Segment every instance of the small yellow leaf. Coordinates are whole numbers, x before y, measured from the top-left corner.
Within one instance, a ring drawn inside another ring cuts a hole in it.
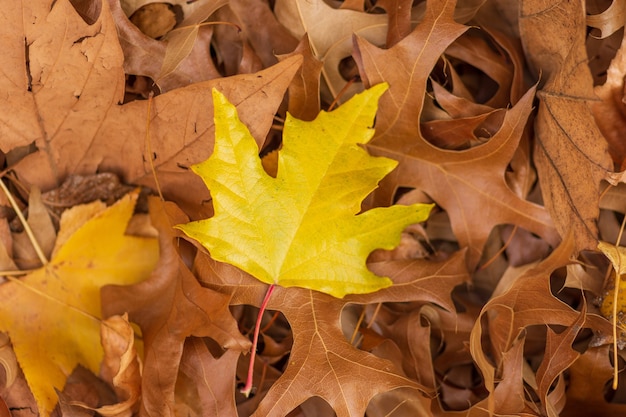
[[[598,248],[610,261],[616,273],[617,280],[618,278],[617,312],[626,312],[626,281],[621,279],[621,275],[626,274],[626,248],[620,246],[616,246],[605,242],[600,241],[598,244]],[[600,311],[604,317],[609,318],[613,316],[613,305],[615,298],[615,289],[612,288],[604,295]]]
[[[129,285],[146,279],[156,264],[158,257],[157,239],[128,236],[124,234],[128,222],[132,215],[138,193],[131,193],[113,205],[94,215],[75,231],[55,253],[49,264],[24,277],[0,285],[0,297],[3,301],[0,305],[0,330],[9,333],[19,363],[23,370],[30,388],[37,402],[41,416],[48,416],[57,402],[55,389],[62,390],[69,375],[79,363],[97,374],[104,354],[100,342],[100,323],[101,319],[100,288],[107,284]],[[73,210],[78,219],[82,210],[91,211],[94,204],[77,207]]]
[[[331,113],[321,112],[315,120],[307,122],[288,116],[284,126],[283,146],[279,153],[276,177],[269,176],[263,169],[256,143],[246,127],[238,118],[236,109],[220,92],[213,91],[216,136],[214,152],[208,160],[192,167],[202,178],[212,194],[215,214],[212,218],[177,226],[206,247],[214,259],[237,266],[263,282],[287,287],[294,286],[316,290],[341,298],[347,294],[370,293],[393,284],[389,278],[379,277],[367,269],[365,259],[375,249],[393,249],[399,242],[402,231],[407,225],[425,221],[433,205],[395,206],[370,210],[360,214],[362,201],[398,163],[392,159],[370,156],[361,145],[369,141],[374,133],[372,126],[378,99],[387,89],[387,84],[380,84],[356,96]]]

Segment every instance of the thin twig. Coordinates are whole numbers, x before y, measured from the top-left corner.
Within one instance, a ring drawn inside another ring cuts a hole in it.
[[[46,266],[49,262],[40,246],[35,237],[30,226],[24,217],[17,203],[12,195],[2,180],[0,178],[0,186],[6,195],[10,202],[24,228],[25,231],[30,240],[37,255],[42,265]]]

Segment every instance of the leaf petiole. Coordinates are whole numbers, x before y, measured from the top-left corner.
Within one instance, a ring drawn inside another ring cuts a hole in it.
[[[250,360],[246,382],[244,387],[240,391],[246,398],[249,396],[252,390],[254,366],[255,359],[262,318],[270,298],[276,286],[275,284],[271,284],[268,288],[258,312],[252,343]]]

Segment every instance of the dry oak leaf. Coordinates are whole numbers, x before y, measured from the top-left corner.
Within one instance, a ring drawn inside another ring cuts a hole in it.
[[[591,73],[587,64],[588,58],[585,46],[585,17],[584,4],[580,2],[533,0],[524,0],[520,7],[520,33],[528,61],[546,82],[537,94],[540,100],[535,121],[535,162],[544,202],[554,221],[557,229],[563,237],[572,229],[576,238],[575,250],[595,250],[597,243],[597,220],[599,213],[600,183],[613,168],[606,141],[596,124],[591,111],[590,102],[596,101]]]
[[[68,376],[79,363],[97,374],[103,357],[103,351],[100,345],[100,322],[101,312],[100,287],[109,283],[132,284],[145,279],[156,264],[158,256],[156,239],[128,236],[124,235],[126,226],[131,217],[137,196],[134,192],[126,196],[109,208],[102,208],[79,227],[74,232],[61,246],[56,248],[51,261],[23,278],[4,283],[0,287],[0,329],[8,333],[13,343],[16,355],[39,407],[41,416],[48,416],[57,401],[55,389],[62,390]],[[77,206],[65,212],[62,218],[61,229],[65,224],[75,222],[84,210],[92,211],[92,205]]]
[[[212,87],[220,88],[239,109],[242,120],[249,124],[252,133],[261,143],[271,127],[275,111],[302,59],[297,55],[259,73],[213,80],[196,84],[161,95],[152,100],[150,115],[148,101],[132,102],[122,106],[124,88],[123,57],[108,2],[100,0],[100,12],[93,24],[87,24],[66,0],[47,2],[40,0],[21,7],[16,4],[0,16],[0,33],[3,37],[6,57],[0,64],[0,69],[5,76],[0,79],[0,87],[8,99],[0,101],[0,149],[6,152],[18,146],[36,145],[37,150],[12,166],[21,180],[45,190],[53,188],[71,174],[88,174],[106,171],[118,173],[126,183],[154,186],[152,168],[154,164],[163,192],[179,202],[198,204],[209,196],[202,182],[186,168],[206,158],[212,152],[213,134],[212,104],[209,92]],[[146,121],[150,116],[150,132],[146,136]]]
[[[414,302],[426,304],[436,304],[451,311],[455,311],[450,295],[455,286],[467,281],[468,277],[463,251],[447,260],[442,262],[433,262],[422,260],[397,260],[377,262],[369,265],[376,273],[390,276],[395,285],[370,294],[348,295],[341,300],[316,291],[299,288],[284,288],[277,285],[268,304],[267,309],[281,311],[289,322],[294,338],[289,361],[283,374],[271,387],[252,416],[259,417],[282,417],[311,397],[320,397],[330,404],[339,417],[362,416],[372,398],[378,394],[405,387],[419,396],[432,392],[429,388],[406,377],[390,361],[358,349],[346,341],[342,331],[341,313],[347,303],[366,304],[385,302]],[[231,305],[245,304],[260,306],[267,290],[267,286],[232,265],[215,261],[202,252],[196,258],[195,269],[204,285],[232,296]]]
[[[133,286],[108,286],[102,289],[103,314],[106,316],[128,312],[130,319],[141,327],[144,343],[144,362],[141,416],[175,416],[175,387],[185,340],[191,336],[212,338],[223,347],[241,351],[249,349],[250,342],[239,333],[236,322],[228,309],[230,297],[202,287],[183,261],[177,250],[175,224],[188,221],[186,215],[173,203],[151,198],[149,202],[150,213],[153,224],[159,232],[160,260],[150,278]]]
[[[550,276],[555,270],[571,263],[570,259],[575,247],[574,237],[570,233],[548,258],[518,276],[485,304],[470,336],[470,350],[475,361],[483,376],[486,388],[490,392],[488,404],[491,412],[495,404],[494,389],[496,385],[496,370],[503,366],[503,354],[511,349],[513,345],[527,327],[537,325],[554,325],[565,326],[568,330],[562,335],[565,341],[584,326],[604,335],[610,335],[612,331],[611,324],[606,320],[595,314],[577,311],[552,295]],[[545,386],[554,376],[563,372],[562,363],[556,361],[544,363],[541,375],[549,377],[540,387],[544,392],[537,392],[538,397],[545,401]],[[485,351],[481,339],[484,335],[482,327],[485,316],[487,319],[490,360]],[[546,349],[559,347],[562,342],[557,335],[552,335],[548,337],[551,346],[546,345]]]
[[[517,147],[531,110],[534,90],[528,91],[513,108],[507,111],[499,131],[485,144],[468,150],[453,152],[437,148],[425,141],[420,132],[419,115],[422,111],[427,79],[437,60],[449,44],[467,29],[453,20],[455,1],[428,1],[424,20],[405,38],[388,50],[380,49],[360,38],[356,39],[358,53],[355,58],[366,85],[384,82],[390,83],[390,91],[382,97],[377,119],[376,135],[366,147],[373,153],[399,160],[399,167],[381,183],[376,199],[378,204],[389,204],[393,199],[398,187],[413,187],[423,191],[448,212],[453,230],[461,246],[469,247],[468,264],[472,268],[476,266],[482,254],[484,245],[494,226],[505,223],[516,224],[539,235],[554,245],[559,241],[545,208],[519,198],[507,185],[504,175]]]
[[[537,386],[537,392],[541,401],[543,414],[552,417],[558,417],[564,405],[559,399],[559,395],[551,395],[551,389],[556,380],[557,384],[562,382],[556,379],[563,379],[563,374],[579,357],[580,353],[572,347],[572,345],[585,324],[587,313],[587,304],[583,302],[579,317],[563,331],[557,334],[552,328],[547,327],[547,332],[545,352],[544,357],[536,373]]]
[[[282,149],[279,154],[277,176],[273,178],[265,172],[258,156],[259,149],[245,126],[238,120],[236,108],[214,89],[216,136],[215,151],[208,160],[191,168],[203,178],[213,197],[215,216],[176,227],[208,249],[214,259],[235,265],[265,283],[314,289],[341,298],[348,294],[368,293],[390,286],[392,282],[369,271],[365,264],[367,256],[376,249],[393,249],[399,242],[402,230],[409,225],[425,221],[433,205],[421,204],[375,208],[359,214],[362,200],[370,193],[380,179],[393,170],[397,163],[391,159],[372,157],[360,146],[368,141],[374,133],[370,127],[377,109],[377,100],[388,86],[381,84],[355,96],[333,112],[322,112],[311,122],[300,121],[288,115],[284,125]]]

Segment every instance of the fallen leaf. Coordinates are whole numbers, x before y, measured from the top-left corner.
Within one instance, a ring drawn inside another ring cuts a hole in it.
[[[623,142],[622,137],[617,133],[626,129],[626,105],[624,101],[624,78],[626,75],[626,39],[622,37],[621,44],[615,56],[612,60],[606,72],[606,80],[604,84],[594,87],[594,91],[600,100],[590,102],[590,108],[598,127],[608,142],[608,150],[612,157],[613,161],[620,171],[626,170],[626,147]],[[614,2],[613,5],[622,4],[621,2]]]
[[[100,407],[94,411],[106,417],[130,417],[138,408],[138,404],[141,394],[141,378],[142,368],[135,344],[135,334],[126,314],[122,316],[111,316],[103,321],[101,327],[101,340],[104,352],[103,366],[101,371],[103,378],[115,389],[119,403]]]
[[[595,100],[591,75],[589,68],[579,63],[587,61],[584,32],[579,29],[584,26],[585,15],[583,5],[575,2],[561,2],[557,8],[553,3],[540,0],[524,0],[520,7],[520,32],[527,58],[535,73],[545,81],[538,94],[540,101],[535,122],[536,140],[534,156],[544,201],[561,236],[566,236],[572,229],[576,238],[576,250],[595,249],[597,242],[597,229],[596,220],[599,212],[600,182],[613,167],[607,148],[607,144],[593,118],[589,103]]]
[[[266,394],[253,416],[274,417],[283,416],[312,396],[320,397],[330,404],[339,417],[363,415],[369,402],[375,395],[404,387],[421,396],[420,392],[431,393],[429,388],[403,376],[390,361],[358,349],[347,342],[342,332],[340,315],[346,303],[367,304],[389,301],[399,302],[414,301],[421,304],[437,303],[446,308],[454,308],[451,300],[447,298],[452,288],[467,279],[462,253],[447,262],[435,263],[424,261],[386,261],[373,266],[374,271],[390,275],[395,285],[370,294],[358,295],[348,295],[341,300],[319,292],[298,288],[285,288],[277,286],[266,309],[281,311],[289,321],[294,339],[287,368]],[[231,296],[232,305],[247,304],[260,306],[268,287],[232,265],[215,261],[203,253],[199,253],[193,266],[204,285]]]
[[[497,289],[497,294],[486,303],[477,319],[470,337],[470,348],[473,357],[485,380],[485,386],[490,393],[487,407],[490,412],[494,411],[495,403],[494,390],[496,386],[496,372],[502,365],[502,354],[509,351],[521,332],[530,330],[531,325],[559,325],[571,329],[561,337],[571,336],[572,332],[577,333],[583,325],[608,336],[612,332],[610,322],[597,315],[585,312],[581,319],[581,312],[577,311],[562,301],[553,296],[550,286],[550,273],[570,263],[570,258],[575,246],[574,238],[570,233],[547,259],[517,276],[503,288]],[[482,323],[485,317],[488,321],[489,347],[488,351],[493,357],[489,360],[480,339],[483,334]],[[541,391],[538,386],[534,391],[547,403],[545,399],[546,391],[545,386],[547,382],[542,379]],[[557,342],[558,347],[559,337],[552,336],[551,343]],[[544,375],[549,364],[545,364],[542,373]],[[554,399],[550,399],[550,403],[554,404]],[[585,322],[579,323],[579,318]],[[542,375],[537,375],[538,380]]]
[[[28,217],[27,222],[30,227],[37,244],[41,250],[41,255],[49,259],[56,241],[57,235],[50,215],[42,200],[41,192],[37,187],[33,187],[30,192],[28,206]],[[20,269],[34,269],[42,266],[42,261],[38,255],[33,243],[26,232],[13,234],[13,258]]]
[[[453,231],[461,246],[469,248],[468,264],[471,269],[478,264],[488,237],[494,227],[501,224],[518,225],[540,236],[551,244],[556,246],[558,238],[549,215],[543,207],[523,199],[511,190],[505,180],[505,173],[518,145],[519,138],[524,130],[534,96],[532,89],[511,109],[507,110],[499,131],[485,143],[470,149],[454,152],[436,148],[419,136],[415,136],[412,141],[400,142],[398,136],[383,136],[375,138],[368,147],[375,155],[383,155],[399,160],[399,167],[382,182],[377,194],[377,201],[381,203],[393,200],[398,187],[412,187],[423,191],[448,213]],[[480,222],[473,221],[477,216],[481,218]],[[487,208],[490,214],[484,213]]]
[[[299,37],[294,37],[277,19],[277,17],[268,2],[264,0],[229,0],[229,7],[236,18],[236,21],[240,26],[246,42],[249,43],[252,49],[259,58],[265,68],[274,65],[277,61],[277,55],[286,54],[292,52],[297,46]],[[224,47],[229,47],[229,44],[225,44]]]
[[[310,46],[311,45],[307,34],[301,40],[296,49],[292,53],[277,56],[279,60],[283,60],[291,56],[299,54],[303,55],[303,63],[301,68],[293,79],[288,89],[289,97],[289,105],[288,110],[291,115],[296,118],[309,121],[314,119],[321,109],[320,100],[320,76],[323,63],[313,55]]]
[[[452,0],[438,1],[428,1],[424,17],[409,35],[389,49],[381,49],[357,34],[355,38],[355,53],[354,58],[359,68],[359,72],[364,83],[367,87],[383,82],[389,83],[390,87],[389,92],[381,98],[379,111],[377,115],[377,131],[371,145],[379,144],[383,140],[389,147],[392,143],[405,146],[406,137],[419,138],[419,116],[426,91],[426,81],[433,67],[448,46],[468,28],[457,23],[453,19],[456,2]]]
[[[160,259],[156,268],[147,280],[131,286],[107,286],[102,289],[103,313],[105,317],[128,312],[130,320],[141,327],[145,351],[142,389],[141,414],[145,416],[174,416],[174,391],[185,340],[191,336],[212,338],[225,348],[241,351],[248,349],[250,342],[239,333],[236,323],[228,309],[229,297],[202,287],[184,263],[175,246],[176,236],[172,225],[189,220],[176,205],[151,198],[149,202],[151,218],[155,227],[159,230]]]
[[[176,226],[208,249],[214,259],[235,265],[265,283],[314,289],[341,298],[347,294],[372,292],[391,285],[391,280],[374,275],[365,267],[365,259],[375,248],[391,249],[399,243],[400,234],[407,225],[424,221],[432,206],[422,204],[373,209],[357,215],[361,208],[361,200],[369,194],[379,180],[393,169],[395,161],[384,158],[373,158],[357,145],[368,142],[374,132],[370,128],[376,109],[377,98],[386,90],[386,85],[379,85],[355,97],[331,113],[322,112],[312,123],[288,117],[285,123],[282,149],[280,153],[276,178],[267,175],[262,167],[258,148],[245,126],[238,120],[236,110],[221,93],[214,90],[216,133],[217,143],[211,158],[192,168],[201,176],[212,193],[215,214],[212,218]]]
[[[585,417],[591,415],[617,415],[623,413],[626,409],[626,404],[607,402],[606,391],[613,374],[613,367],[610,360],[610,344],[597,347],[590,347],[569,367],[569,384],[567,392],[567,400],[562,415],[573,417]]]
[[[132,23],[136,26],[145,34],[151,38],[156,39],[168,33],[176,24],[176,15],[170,6],[165,3],[149,3],[136,10],[129,18]]]
[[[208,45],[210,45],[211,35],[201,38],[202,42],[198,43],[196,42],[201,31],[203,31],[201,24],[205,21],[219,9],[229,3],[225,0],[204,2],[204,7],[197,8],[194,12],[184,18],[176,28],[165,35],[162,41],[166,42],[166,46],[159,74],[156,76],[155,81],[158,85],[164,84],[164,79],[174,73],[176,70],[198,45],[196,52],[200,58],[200,64],[194,67],[195,71],[191,73],[189,83],[204,81],[195,74],[202,73],[202,71],[197,71],[203,67],[210,68],[213,66]],[[212,33],[212,28],[204,28],[204,31]]]
[[[101,13],[93,24],[87,25],[67,0],[54,2],[51,11],[43,7],[34,12],[40,17],[27,30],[5,22],[21,21],[23,12],[20,7],[11,8],[9,13],[2,16],[2,25],[17,31],[8,35],[7,39],[20,38],[19,44],[14,41],[6,43],[12,57],[0,64],[7,75],[3,80],[13,80],[4,89],[11,98],[11,108],[22,109],[17,113],[8,110],[1,113],[2,129],[12,126],[5,134],[15,140],[2,142],[3,150],[7,151],[17,146],[35,145],[37,150],[12,166],[21,181],[49,190],[72,174],[91,174],[97,172],[117,172],[125,183],[150,185],[155,188],[152,168],[153,164],[163,192],[182,203],[191,199],[196,205],[209,196],[201,181],[186,168],[211,154],[213,126],[210,97],[206,93],[213,87],[219,88],[238,106],[242,120],[248,122],[253,135],[262,143],[271,126],[275,112],[293,75],[300,65],[302,57],[293,57],[259,73],[201,83],[157,96],[152,102],[149,116],[147,100],[120,105],[124,91],[123,58],[108,1],[102,1]],[[150,134],[146,136],[146,120],[150,119]],[[30,85],[26,66],[27,60],[30,64]],[[24,38],[30,47],[24,49]],[[39,126],[34,133],[31,126]],[[65,31],[67,25],[73,29]]]
[[[572,346],[579,333],[584,327],[587,313],[585,304],[583,304],[582,309],[578,318],[573,323],[560,333],[557,334],[553,329],[547,326],[547,332],[545,354],[544,358],[536,372],[536,377],[538,385],[538,393],[546,414],[550,417],[557,417],[563,409],[559,405],[554,403],[550,397],[549,392],[558,378],[577,360],[580,355]]]
[[[323,62],[322,77],[330,91],[331,100],[338,97],[346,82],[341,75],[338,68],[340,61],[352,55],[352,37],[355,33],[376,44],[383,45],[387,35],[387,19],[385,15],[363,13],[352,10],[340,9],[334,9],[322,0],[277,0],[274,10],[277,18],[289,31],[295,38],[302,39],[305,33],[309,37],[311,48],[315,57]],[[358,86],[353,86],[343,93],[343,97],[350,97],[362,88]]]
[[[144,34],[128,19],[127,8],[129,2],[117,0],[108,0],[118,32],[119,42],[124,54],[124,70],[128,74],[147,76],[156,82],[161,92],[165,92],[194,83],[221,77],[220,73],[215,67],[210,57],[210,52],[206,46],[210,41],[213,28],[205,27],[199,31],[198,40],[194,38],[187,45],[188,49],[179,52],[177,56],[172,57],[173,47],[166,42],[155,40]],[[194,2],[186,5],[201,4],[199,8],[188,14],[202,13],[209,16],[215,9],[213,2]],[[169,50],[170,58],[165,62]],[[132,6],[128,11],[135,11]]]
[[[617,1],[611,1],[611,5],[602,12],[597,14],[590,14],[586,16],[586,24],[591,27],[599,29],[601,33],[601,38],[606,38],[624,26],[626,15],[626,6],[623,2]]]
[[[62,390],[67,377],[78,364],[84,365],[94,373],[98,372],[103,355],[100,345],[100,287],[109,283],[129,284],[144,280],[154,266],[158,255],[155,240],[123,235],[132,212],[138,195],[129,194],[114,205],[105,209],[88,220],[56,251],[50,263],[20,279],[16,279],[0,285],[0,293],[3,300],[11,300],[0,304],[0,329],[8,333],[14,345],[16,355],[37,402],[41,415],[48,416],[57,401],[55,389]],[[77,206],[63,216],[70,216],[89,206]],[[73,332],[66,331],[71,327]],[[98,237],[96,244],[94,236]]]
[[[185,343],[183,354],[180,366],[180,371],[189,377],[198,393],[198,405],[201,417],[217,417],[238,416],[235,403],[234,388],[236,384],[235,374],[236,366],[240,353],[232,349],[226,350],[218,359],[213,356],[202,339],[198,338],[188,338]]]

